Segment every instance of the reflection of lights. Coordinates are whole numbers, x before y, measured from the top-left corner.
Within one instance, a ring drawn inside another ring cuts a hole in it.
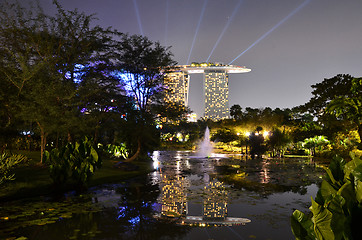
[[[160,152],[158,151],[154,151],[152,156],[153,164],[154,169],[158,170],[159,168],[160,163],[159,160]]]
[[[262,164],[263,164],[262,167],[262,171],[260,173],[260,177],[261,183],[269,183],[270,178],[269,173],[268,167],[269,163],[268,163],[264,160]]]
[[[177,174],[180,173],[180,169],[181,171],[180,166],[180,161],[177,161],[176,164],[176,172]]]
[[[187,168],[190,169],[191,168],[189,160],[186,160],[185,163]]]

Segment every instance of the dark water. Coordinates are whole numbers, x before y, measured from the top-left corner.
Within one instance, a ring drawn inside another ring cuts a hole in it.
[[[316,195],[323,171],[318,164],[310,160],[297,158],[272,160],[261,159],[249,160],[240,160],[240,156],[215,155],[210,158],[198,159],[193,152],[182,152],[155,152],[153,156],[155,171],[146,176],[121,183],[90,189],[88,193],[77,197],[70,193],[60,200],[45,198],[5,203],[0,203],[0,239],[49,239],[198,239],[294,239],[290,227],[290,217],[294,208],[307,212],[312,197]],[[252,221],[244,225],[222,226],[201,226],[181,225],[186,216],[233,217],[247,218]]]

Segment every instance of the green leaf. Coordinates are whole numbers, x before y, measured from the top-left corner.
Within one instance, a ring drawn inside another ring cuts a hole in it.
[[[355,185],[356,198],[359,204],[362,204],[362,183],[361,181],[357,181],[357,183]]]
[[[345,182],[350,176],[350,173],[360,165],[362,165],[362,160],[355,156],[355,154],[351,152],[350,154],[352,159],[352,160],[347,163],[344,168],[345,177],[344,178]]]
[[[362,164],[359,165],[355,168],[352,170],[352,174],[355,178],[355,180],[362,181]]]
[[[291,225],[292,231],[296,239],[297,240],[311,240],[316,239],[314,232],[314,226],[313,222],[309,218],[305,216],[305,214],[298,210],[295,210],[291,218]]]
[[[334,189],[333,186],[330,185],[327,181],[323,180],[320,188],[319,191],[320,192],[324,202],[330,195],[333,195],[337,193],[337,190]]]
[[[312,199],[312,205],[310,208],[313,214],[312,220],[314,223],[314,229],[317,239],[335,240],[335,236],[332,230],[331,226],[333,214],[327,209],[324,208],[317,203]]]

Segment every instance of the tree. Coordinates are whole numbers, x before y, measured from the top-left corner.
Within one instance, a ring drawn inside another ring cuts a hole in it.
[[[314,118],[313,121],[316,125],[318,125],[321,131],[318,135],[326,135],[329,139],[333,139],[339,132],[346,132],[346,128],[350,130],[355,126],[351,125],[351,121],[345,117],[341,117],[337,118],[335,114],[326,114],[326,108],[333,100],[337,99],[348,98],[353,97],[351,92],[353,76],[346,74],[339,74],[329,79],[325,79],[321,82],[311,86],[314,90],[312,92],[313,95],[309,102],[294,109],[301,112],[310,114]],[[340,104],[340,100],[333,101],[339,101]]]
[[[241,120],[243,112],[242,111],[242,107],[241,109],[240,105],[236,104],[232,106],[231,105],[230,112],[230,116],[234,118],[236,120]]]
[[[126,87],[131,97],[134,98],[137,108],[142,111],[149,111],[152,105],[164,100],[162,93],[164,89],[163,86],[163,78],[169,67],[174,65],[177,63],[172,60],[172,54],[169,50],[169,48],[161,46],[159,42],[153,42],[146,37],[138,35],[131,35],[123,34],[121,39],[118,44],[118,62],[119,69],[123,74],[125,83],[126,81]]]
[[[362,78],[356,78],[352,80],[352,85],[348,95],[344,96],[339,96],[334,99],[327,105],[326,109],[326,113],[332,114],[336,116],[337,118],[341,118],[352,122],[357,129],[360,139],[362,139]]]
[[[267,142],[267,146],[269,147],[272,152],[272,157],[277,157],[275,156],[282,157],[285,151],[287,145],[290,141],[290,140],[287,134],[286,134],[277,128],[275,128],[271,133]]]
[[[303,112],[308,112],[315,117],[320,117],[326,107],[333,99],[344,96],[349,96],[352,85],[352,81],[353,77],[347,74],[339,74],[329,79],[324,79],[323,81],[312,86],[313,89],[312,94],[312,98],[307,103],[303,105],[298,107],[299,110]]]
[[[164,93],[163,78],[169,67],[175,65],[176,62],[172,60],[172,54],[167,47],[161,46],[159,42],[153,42],[146,37],[138,35],[131,35],[123,34],[118,43],[118,50],[116,54],[118,58],[116,62],[122,77],[126,85],[125,87],[129,95],[134,102],[129,104],[129,112],[126,117],[124,133],[129,139],[129,146],[134,154],[127,161],[131,161],[137,158],[141,152],[150,147],[150,144],[157,144],[155,130],[154,118],[158,113],[153,111],[156,106],[164,105]]]
[[[111,50],[113,46],[112,31],[103,29],[98,26],[90,27],[94,17],[77,11],[64,11],[58,2],[53,1],[57,8],[57,13],[54,17],[45,15],[40,8],[36,10],[29,11],[17,4],[7,4],[6,11],[0,11],[0,51],[2,62],[0,71],[5,77],[1,79],[17,89],[17,103],[18,116],[24,120],[36,123],[40,131],[41,141],[41,161],[42,161],[48,135],[53,132],[61,130],[67,132],[70,137],[71,132],[79,128],[82,106],[91,106],[89,102],[94,93],[99,92],[105,93],[110,89],[117,88],[118,80],[109,74],[111,63],[109,59]],[[92,81],[96,84],[89,88],[90,84],[84,84],[85,81]]]

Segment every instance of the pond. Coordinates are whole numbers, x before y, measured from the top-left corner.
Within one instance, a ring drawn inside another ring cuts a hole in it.
[[[210,158],[198,158],[195,153],[187,151],[156,151],[152,155],[155,171],[146,176],[140,177],[121,183],[105,185],[90,189],[87,193],[79,196],[69,193],[60,199],[45,197],[5,203],[0,203],[0,239],[132,239],[282,239],[294,239],[290,226],[290,217],[295,208],[307,212],[312,198],[316,195],[324,171],[319,164],[310,159],[300,158],[276,159],[241,159],[240,155],[213,154]]]

